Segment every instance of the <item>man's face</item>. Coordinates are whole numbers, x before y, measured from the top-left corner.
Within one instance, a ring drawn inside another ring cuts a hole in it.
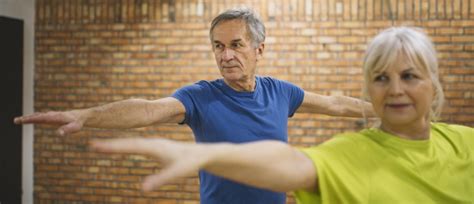
[[[211,39],[216,62],[222,75],[226,82],[233,83],[241,81],[243,82],[253,80],[255,76],[257,61],[261,58],[264,46],[263,42],[255,48],[252,43],[248,34],[246,25],[242,20],[230,20],[229,21],[225,21],[217,25],[213,30]]]

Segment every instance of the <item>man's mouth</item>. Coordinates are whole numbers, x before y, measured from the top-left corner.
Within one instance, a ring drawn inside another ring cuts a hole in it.
[[[238,66],[222,66],[223,69],[232,68],[238,68]]]

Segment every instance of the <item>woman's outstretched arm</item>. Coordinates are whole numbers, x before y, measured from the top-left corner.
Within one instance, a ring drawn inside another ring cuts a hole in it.
[[[261,141],[241,144],[221,143],[205,144],[201,143],[197,144],[180,142],[163,139],[130,138],[132,139],[125,139],[97,140],[91,143],[92,147],[98,151],[110,153],[142,154],[151,156],[155,158],[164,165],[163,169],[157,174],[148,176],[144,181],[143,186],[144,190],[149,191],[167,183],[177,178],[187,176],[194,173],[200,169],[205,170],[216,175],[249,185],[270,190],[283,192],[301,189],[309,189],[313,190],[317,189],[317,177],[315,167],[312,161],[305,155],[301,152],[285,143],[276,141]]]

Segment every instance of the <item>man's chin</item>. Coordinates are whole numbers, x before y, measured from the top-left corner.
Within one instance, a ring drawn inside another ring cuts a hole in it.
[[[241,80],[241,78],[235,77],[224,77],[225,81],[231,83],[237,82]]]
[[[242,74],[237,72],[229,72],[225,71],[220,75],[224,76],[222,77],[228,81],[231,81],[238,80],[242,78]]]

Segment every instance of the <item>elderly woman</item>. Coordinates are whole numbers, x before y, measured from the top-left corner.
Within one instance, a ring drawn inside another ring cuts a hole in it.
[[[166,183],[175,178],[188,175],[199,169],[246,184],[275,191],[296,191],[296,199],[301,203],[397,203],[406,202],[429,203],[474,203],[474,128],[433,122],[439,114],[443,103],[443,93],[438,77],[438,68],[436,54],[432,43],[426,35],[416,29],[401,27],[387,29],[374,38],[368,48],[364,62],[364,93],[372,103],[375,111],[380,119],[379,125],[354,133],[341,134],[318,146],[304,149],[293,148],[281,142],[273,141],[265,141],[240,144],[219,143],[215,144],[190,144],[160,139],[120,139],[92,142],[92,146],[99,151],[110,152],[147,154],[155,157],[167,166],[158,174],[150,176],[144,181],[144,190],[150,190]]]

